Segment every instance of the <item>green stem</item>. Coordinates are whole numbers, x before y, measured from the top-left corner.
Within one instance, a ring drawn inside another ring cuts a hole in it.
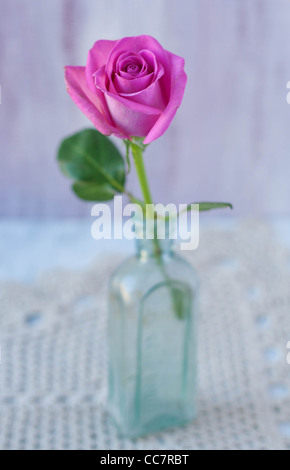
[[[131,147],[137,174],[140,184],[144,199],[145,204],[153,204],[153,202],[146,173],[144,163],[142,150],[137,144],[131,143]]]
[[[154,218],[154,214],[153,201],[148,181],[144,164],[143,155],[143,151],[138,145],[131,142],[131,146],[132,152],[137,174],[143,195],[146,209],[146,205],[151,205],[153,211],[149,215]],[[163,260],[159,242],[155,235],[155,227],[154,229],[154,237],[153,241],[155,249],[155,256],[158,263],[161,271],[164,277],[167,282],[171,282],[171,280],[167,273]],[[183,313],[180,304],[178,297],[174,289],[169,286],[173,307],[178,318],[182,318]],[[144,215],[147,216],[147,210]]]

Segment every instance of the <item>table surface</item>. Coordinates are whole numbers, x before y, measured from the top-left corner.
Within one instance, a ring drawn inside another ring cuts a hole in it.
[[[0,281],[11,280],[18,280],[22,282],[33,282],[42,272],[56,268],[61,268],[75,269],[88,267],[97,257],[100,253],[121,252],[128,255],[134,253],[135,248],[134,241],[122,240],[94,240],[91,235],[92,219],[72,219],[45,221],[37,220],[25,220],[1,219],[0,224]],[[290,217],[266,217],[271,226],[278,242],[290,247]],[[204,216],[200,223],[201,233],[204,228],[212,227],[214,229],[234,230],[239,228],[240,219],[209,216]]]
[[[290,217],[268,217],[265,224],[270,227],[277,244],[273,251],[273,269],[278,269],[276,278],[272,281],[271,273],[264,271],[265,262],[267,266],[271,265],[272,255],[268,248],[269,241],[261,240],[262,248],[257,255],[257,267],[253,264],[257,249],[256,238],[252,245],[249,259],[245,252],[241,253],[244,264],[241,268],[246,269],[241,279],[237,273],[235,280],[231,273],[233,267],[226,257],[224,264],[210,255],[213,259],[212,286],[215,290],[215,282],[220,283],[217,292],[222,289],[224,280],[229,283],[233,280],[232,286],[241,294],[232,293],[232,303],[225,304],[229,312],[223,312],[224,307],[221,302],[217,328],[212,331],[212,318],[203,327],[202,334],[210,338],[209,344],[219,344],[221,348],[220,356],[225,369],[229,374],[241,372],[239,363],[231,363],[232,354],[236,354],[237,362],[240,356],[239,347],[249,350],[249,356],[245,358],[244,367],[249,369],[248,373],[252,381],[251,393],[253,393],[254,401],[257,394],[263,396],[265,409],[259,411],[260,417],[260,425],[265,423],[265,412],[266,407],[270,410],[272,405],[268,403],[267,399],[279,402],[284,397],[285,401],[284,409],[290,411],[290,401],[288,407],[287,403],[290,387],[288,379],[285,375],[289,370],[285,360],[286,355],[285,348],[285,332],[289,330],[287,318],[288,313],[287,294],[288,288],[286,259],[279,257],[279,247],[285,246],[290,249]],[[102,271],[102,267],[98,266],[98,257],[105,254],[128,255],[134,253],[134,241],[122,240],[105,240],[95,241],[91,236],[91,228],[92,220],[84,219],[74,220],[45,221],[5,220],[0,221],[0,284],[6,281],[15,281],[26,285],[26,287],[18,287],[12,282],[11,287],[7,283],[6,304],[7,311],[5,315],[5,301],[3,305],[3,320],[7,322],[6,329],[7,335],[7,347],[19,348],[19,358],[11,353],[10,357],[15,358],[14,373],[15,383],[22,378],[17,371],[23,369],[18,369],[21,356],[22,347],[27,347],[29,352],[37,350],[40,344],[49,351],[53,351],[57,344],[66,344],[68,334],[71,342],[73,340],[70,357],[63,359],[70,361],[71,366],[68,370],[79,370],[74,365],[74,351],[78,348],[85,351],[88,347],[87,336],[92,334],[90,311],[88,308],[87,319],[84,315],[80,324],[83,329],[83,337],[81,341],[79,326],[75,324],[75,337],[73,337],[75,316],[67,319],[70,329],[65,324],[58,331],[56,338],[47,331],[47,335],[43,336],[45,329],[41,330],[41,323],[39,334],[42,338],[41,343],[37,343],[37,336],[33,336],[37,331],[31,333],[30,339],[27,343],[27,333],[24,322],[16,316],[19,307],[18,303],[32,301],[38,306],[39,298],[37,288],[34,292],[34,284],[41,275],[59,268],[68,270],[70,282],[77,288],[79,282],[84,292],[84,299],[87,295],[86,291],[90,282],[90,266],[96,266],[96,275],[100,276],[97,270]],[[48,284],[40,284],[40,289],[46,294],[39,299],[48,297],[50,304],[41,307],[48,312],[47,323],[53,325],[54,317],[56,322],[62,321],[58,315],[58,307],[54,297],[63,302],[63,296],[67,295],[67,305],[74,302],[71,290],[62,292],[56,270]],[[244,240],[238,236],[244,233],[239,231],[244,221],[231,217],[206,216],[201,218],[201,231],[200,238],[211,229],[232,232],[232,236],[226,237],[230,244],[235,238],[241,244]],[[239,329],[231,325],[230,330],[233,336],[232,341],[228,343],[228,337],[221,336],[217,342],[215,333],[224,334],[221,324],[228,322],[231,317],[231,308],[235,311],[238,321],[244,321],[243,316],[248,313],[247,322],[244,326],[245,337],[239,336]],[[201,418],[199,432],[203,429],[205,440],[208,439],[208,433],[216,424],[218,433],[219,413],[221,412],[218,407],[208,415],[209,409],[207,402],[201,412]],[[260,288],[264,289],[265,302],[256,299],[257,295],[250,289],[247,295],[253,296],[252,300],[247,299],[242,296],[242,289],[251,283],[251,274],[257,269],[257,282],[261,277],[261,284]],[[213,361],[213,370],[219,368],[220,360],[215,351],[207,352],[207,348],[200,351],[204,356],[204,362]],[[218,235],[216,250],[223,250],[223,256],[235,253],[236,246],[234,242],[231,247],[222,245],[224,235]],[[290,418],[285,417],[280,423],[278,415],[279,432],[286,438],[290,438]],[[210,393],[212,376],[206,372],[206,367],[202,384],[204,394]],[[99,358],[93,347],[84,358],[94,354],[91,358],[90,367],[94,367],[98,364]],[[46,407],[45,400],[49,398],[44,393],[42,398],[43,402],[42,414],[49,424],[51,418]],[[226,430],[231,424],[232,412],[234,416],[236,412],[234,408],[225,420],[228,410],[222,410]],[[48,362],[40,362],[43,358],[37,355],[40,370],[50,371]],[[30,377],[29,367],[31,367],[31,376],[35,376],[34,361],[20,365],[28,368],[28,377]],[[84,413],[90,412],[87,405],[81,401],[79,394],[71,397],[83,406]],[[262,315],[259,308],[267,309],[267,302],[274,304],[274,309]],[[246,233],[247,239],[256,237],[255,225]],[[15,421],[7,408],[5,419],[13,426]],[[257,340],[261,342],[255,346],[258,352],[256,356],[251,357],[250,350]],[[245,419],[250,419],[248,404],[245,400],[244,407]],[[80,393],[87,393],[86,382],[80,381]],[[81,269],[85,276],[74,279],[73,271],[77,272]],[[55,349],[55,354],[59,362],[64,350]],[[220,400],[224,401],[223,380],[220,384]],[[251,371],[253,364],[264,378],[258,381],[258,373]],[[277,325],[266,329],[268,316],[273,324],[276,320]],[[98,341],[102,345],[103,327],[101,323],[99,327],[100,335]],[[264,370],[263,361],[267,363],[272,375],[266,378],[268,368]],[[16,387],[14,393],[17,400],[27,400],[26,396],[17,395]],[[63,393],[63,386],[56,384],[56,393]],[[22,421],[22,407],[17,405],[16,410]],[[10,377],[11,371],[6,360],[7,377]],[[99,294],[101,305],[105,304],[101,290]],[[243,301],[249,307],[249,312],[243,310]],[[262,387],[263,382],[263,389],[259,393],[254,390],[256,386]],[[80,377],[87,362],[80,366]],[[228,381],[228,386],[235,383],[234,377]],[[29,410],[32,414],[37,412],[37,406]],[[4,382],[2,386],[3,396],[6,400]],[[3,361],[3,368],[2,380],[4,380],[5,365]],[[207,310],[212,311],[216,306],[210,305]],[[87,380],[91,386],[91,377],[89,373]],[[74,417],[76,426],[79,426],[78,418]],[[10,316],[13,323],[13,328],[9,326]],[[231,392],[235,398],[236,390],[234,387]],[[255,318],[255,329],[252,324],[252,318]],[[249,432],[254,429],[249,422]],[[268,286],[269,294],[268,301],[266,296]],[[80,307],[78,303],[75,307],[77,312]],[[30,325],[32,316],[27,316]],[[92,335],[92,344],[97,343]],[[241,375],[240,384],[245,384]],[[257,407],[261,399],[254,402]],[[279,274],[284,277],[280,283]],[[99,376],[104,377],[101,368]],[[6,393],[12,393],[8,386]],[[15,298],[15,306],[13,298],[19,296],[19,301]],[[214,398],[208,397],[210,404]],[[211,271],[206,268],[205,275]],[[246,387],[243,400],[247,395]],[[78,407],[73,410],[77,415]],[[238,304],[236,295],[240,295]],[[91,396],[95,398],[95,392],[92,392]],[[180,433],[180,442],[184,439]],[[196,434],[196,443],[200,435]],[[202,259],[201,266],[206,266]],[[245,273],[249,276],[248,281],[245,277]],[[210,252],[210,247],[207,240],[207,246]],[[257,328],[260,335],[256,336]],[[219,384],[218,376],[215,383]],[[99,434],[105,439],[105,434]],[[280,298],[276,298],[276,291]],[[33,386],[30,393],[34,392]],[[194,428],[189,428],[195,433]],[[236,389],[241,390],[240,385]],[[84,432],[80,429],[80,435]],[[206,256],[204,260],[208,263]],[[263,282],[264,273],[266,277]],[[71,442],[72,446],[77,444]],[[65,428],[60,432],[64,433]],[[253,338],[249,339],[252,334]]]

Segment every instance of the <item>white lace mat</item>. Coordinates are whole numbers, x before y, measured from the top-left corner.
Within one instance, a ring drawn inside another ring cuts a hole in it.
[[[202,231],[199,250],[187,254],[197,269],[202,282],[199,334],[199,374],[198,419],[189,425],[134,440],[119,437],[107,414],[106,405],[106,294],[108,278],[112,270],[120,261],[120,256],[99,259],[91,269],[86,271],[57,271],[47,273],[32,286],[12,282],[0,284],[0,336],[1,354],[0,377],[0,449],[222,449],[290,449],[290,367],[286,360],[286,346],[290,338],[290,253],[274,242],[270,229],[265,224],[252,222],[241,225],[238,230]]]

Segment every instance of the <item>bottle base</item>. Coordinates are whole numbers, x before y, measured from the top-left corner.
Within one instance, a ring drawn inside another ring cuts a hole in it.
[[[196,413],[194,412],[184,417],[179,417],[172,415],[160,415],[146,421],[141,424],[133,423],[124,425],[117,420],[111,412],[110,416],[120,436],[134,439],[135,438],[141,437],[158,432],[177,427],[181,427],[186,425],[192,422],[196,419]]]

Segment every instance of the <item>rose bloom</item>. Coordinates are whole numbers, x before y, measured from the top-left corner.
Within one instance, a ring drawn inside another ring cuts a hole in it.
[[[112,134],[121,138],[144,137],[144,143],[148,144],[162,135],[168,128],[182,100],[187,79],[184,69],[184,59],[164,49],[155,38],[147,35],[128,37],[116,41],[102,40],[97,41],[89,52],[86,66],[65,66],[65,76],[68,92],[73,100],[101,133],[107,135]]]

